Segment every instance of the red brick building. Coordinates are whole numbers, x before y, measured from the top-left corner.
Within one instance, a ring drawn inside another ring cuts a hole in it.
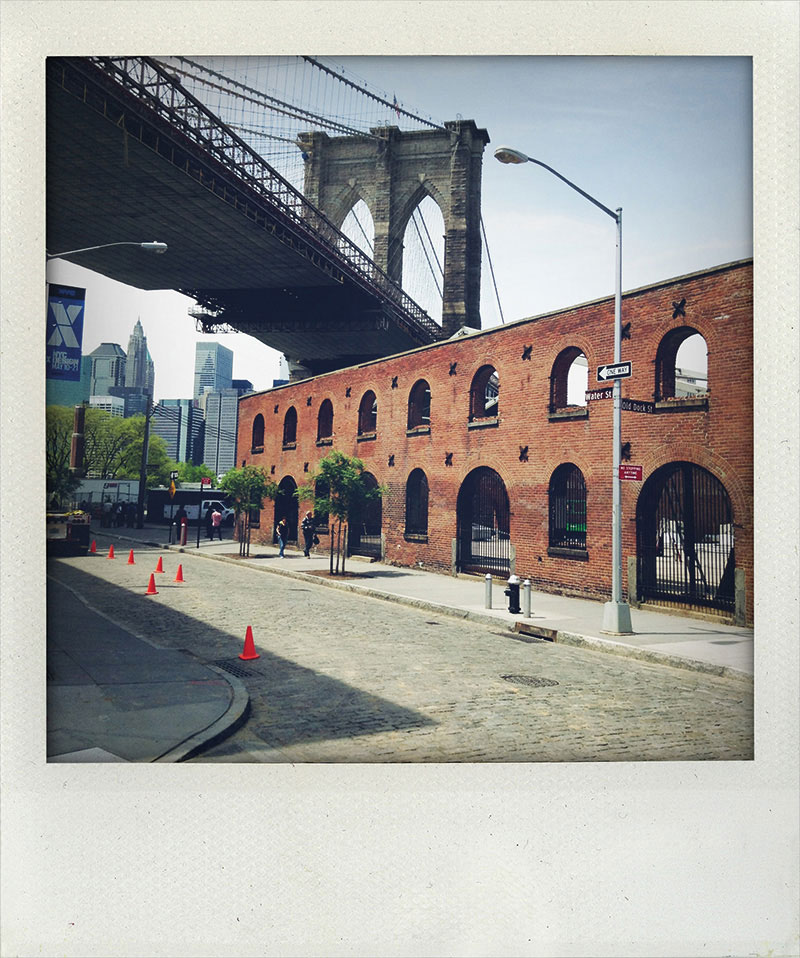
[[[261,465],[281,487],[281,496],[263,510],[252,538],[271,542],[277,516],[286,514],[295,539],[299,504],[293,494],[332,447],[358,457],[387,494],[351,531],[351,552],[382,556],[386,562],[450,572],[510,574],[530,579],[534,589],[607,599],[611,590],[612,402],[596,377],[597,368],[613,360],[613,297],[474,333],[241,398],[238,436],[239,464]],[[632,363],[632,376],[622,380],[622,465],[641,466],[642,480],[622,481],[623,590],[632,604],[647,602],[751,623],[753,604],[753,526],[752,261],[746,259],[624,293],[622,358]],[[682,370],[679,349],[688,340],[707,349],[707,382]],[[328,549],[326,526],[322,526],[320,549]]]

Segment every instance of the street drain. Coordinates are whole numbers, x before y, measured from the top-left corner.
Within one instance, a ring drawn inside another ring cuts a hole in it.
[[[212,664],[225,671],[237,677],[243,678],[258,677],[263,677],[262,673],[245,667],[235,660],[229,660],[215,660]]]
[[[502,675],[501,678],[512,683],[534,687],[543,687],[556,686],[560,683],[554,680],[540,677],[525,675],[515,675]]]

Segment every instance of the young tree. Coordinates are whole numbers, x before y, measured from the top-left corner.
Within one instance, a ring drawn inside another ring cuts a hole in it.
[[[250,524],[252,511],[263,509],[264,499],[274,500],[278,492],[278,486],[261,467],[246,466],[229,470],[220,480],[219,489],[225,492],[233,501],[240,540],[240,554],[250,556]],[[243,516],[243,523],[239,525],[240,516]]]
[[[182,462],[177,465],[178,479],[179,482],[198,482],[204,478],[208,478],[212,479],[211,488],[216,487],[216,477],[213,471],[206,464],[196,465],[186,462]]]
[[[54,499],[60,503],[71,495],[80,484],[80,479],[70,472],[71,447],[74,422],[74,408],[51,406],[46,408],[46,430],[45,443],[46,465],[46,484],[48,505]]]
[[[362,512],[366,503],[385,494],[385,486],[369,486],[364,477],[364,463],[358,458],[349,456],[339,450],[334,450],[319,463],[319,467],[310,477],[308,482],[297,489],[296,496],[301,500],[313,501],[315,514],[332,516],[336,521],[336,534],[332,524],[330,542],[330,574],[338,574],[341,561],[341,573],[345,574],[345,562],[349,524],[351,519]],[[323,495],[317,496],[317,488],[323,490]],[[334,567],[334,538],[336,541]]]

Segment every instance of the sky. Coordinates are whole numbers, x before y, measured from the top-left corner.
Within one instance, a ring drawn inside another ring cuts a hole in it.
[[[471,118],[491,136],[483,161],[482,212],[503,318],[508,322],[614,294],[615,221],[547,171],[533,164],[503,166],[492,156],[498,145],[508,145],[544,162],[611,209],[623,208],[623,290],[628,290],[752,255],[752,67],[748,57],[574,57],[326,57],[326,64],[342,64],[350,78],[408,109],[439,121]],[[60,259],[48,263],[47,281],[87,288],[83,351],[86,355],[103,342],[117,342],[125,349],[136,319],[141,320],[156,371],[155,399],[187,398],[192,396],[195,342],[216,340],[234,351],[234,378],[250,380],[256,389],[268,388],[279,375],[279,353],[242,334],[207,336],[197,333],[187,310],[194,302],[174,292],[148,292],[127,287]],[[484,256],[481,311],[484,329],[501,323],[501,318]]]

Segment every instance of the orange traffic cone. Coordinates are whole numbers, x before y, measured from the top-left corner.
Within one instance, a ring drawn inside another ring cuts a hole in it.
[[[96,540],[93,539],[91,545],[90,549],[90,553],[96,554],[97,550],[96,545]]]
[[[261,656],[255,651],[252,627],[247,626],[245,642],[243,653],[239,657],[240,659],[245,660],[255,659]]]
[[[174,582],[184,582],[184,579],[182,571],[182,564],[179,564]]]
[[[163,565],[161,556],[159,556],[158,562],[155,571],[157,573],[164,573]]]
[[[112,543],[109,548],[109,552],[107,558],[109,559],[113,559],[115,558],[114,551],[114,547]]]
[[[135,564],[134,557],[134,553],[133,549],[131,549],[129,555],[127,564],[131,565]]]
[[[158,593],[155,587],[155,582],[154,573],[151,573],[148,588],[145,594],[148,595],[154,595],[158,594]]]

